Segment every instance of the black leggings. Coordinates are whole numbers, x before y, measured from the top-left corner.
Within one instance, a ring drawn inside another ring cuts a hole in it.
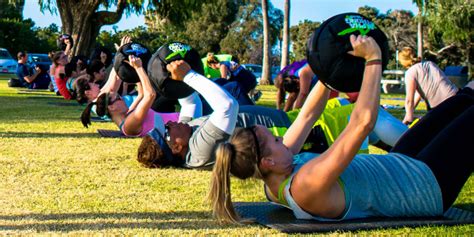
[[[453,204],[462,188],[474,169],[474,156],[471,149],[474,144],[474,97],[471,90],[465,90],[448,99],[430,111],[414,126],[403,135],[391,151],[403,154],[424,162],[432,171],[441,189],[443,201],[443,208],[445,212]]]
[[[242,85],[243,93],[248,94],[251,90],[255,88],[257,84],[257,81],[255,75],[251,72],[245,69],[241,69],[239,73],[235,76],[232,75],[230,79],[230,81],[236,81],[240,83]]]
[[[155,112],[169,113],[177,111],[176,110],[175,105],[179,104],[178,103],[178,100],[174,99],[170,99],[166,97],[162,96],[157,93],[156,98],[153,103],[151,107]]]

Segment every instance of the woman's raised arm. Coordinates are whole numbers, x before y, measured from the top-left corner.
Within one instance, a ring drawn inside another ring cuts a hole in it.
[[[375,41],[371,37],[351,35],[350,39],[354,50],[352,53],[354,56],[363,57],[366,61],[366,65],[364,73],[363,80],[359,96],[349,122],[347,126],[331,147],[318,158],[312,160],[302,167],[295,176],[293,181],[292,190],[296,190],[294,197],[298,203],[308,203],[308,198],[316,196],[321,197],[319,203],[324,203],[333,191],[338,178],[355,156],[362,143],[374,126],[377,117],[380,100],[380,83],[382,71],[380,49]],[[301,190],[305,190],[305,194],[302,194]]]
[[[135,110],[126,117],[122,128],[126,134],[132,135],[136,135],[140,133],[142,129],[142,124],[145,119],[148,112],[151,107],[156,96],[155,92],[152,87],[147,74],[142,66],[142,62],[140,58],[130,55],[129,60],[130,65],[135,69],[139,77],[143,92],[143,96],[139,103],[136,107]]]

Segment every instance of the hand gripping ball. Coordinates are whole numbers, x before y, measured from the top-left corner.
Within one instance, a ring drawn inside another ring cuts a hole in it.
[[[344,13],[332,17],[322,23],[320,27],[316,29],[308,40],[307,49],[307,60],[312,70],[327,87],[334,90],[345,92],[356,92],[360,90],[366,61],[362,58],[353,56],[347,53],[352,47],[349,39],[351,34],[372,36],[378,44],[382,53],[382,65],[384,70],[388,62],[388,45],[387,38],[383,32],[371,21],[362,15],[355,13]]]
[[[139,43],[131,42],[124,45],[120,47],[115,56],[114,61],[114,68],[117,74],[122,81],[130,83],[134,83],[139,82],[139,78],[137,73],[135,69],[127,62],[124,60],[128,60],[129,55],[133,55],[141,59],[143,67],[146,71],[149,60],[151,57],[151,51],[145,46]]]
[[[65,39],[69,39],[71,43],[71,47],[73,47],[74,44],[73,39],[69,34],[63,34],[59,35],[56,41],[57,45],[58,48],[63,51],[65,50],[67,46],[65,42],[64,41]]]
[[[192,94],[195,91],[185,83],[181,81],[175,81],[170,78],[171,75],[166,68],[166,65],[176,60],[184,60],[190,65],[191,69],[200,74],[204,73],[202,62],[197,51],[186,44],[178,42],[171,42],[173,43],[168,43],[162,46],[153,54],[149,64],[148,65],[148,75],[153,86],[157,92],[166,97],[172,99],[177,99],[184,98]]]

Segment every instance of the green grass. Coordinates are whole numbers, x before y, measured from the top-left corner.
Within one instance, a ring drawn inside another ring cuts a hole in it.
[[[72,101],[66,101],[50,92],[43,91],[27,92],[6,87],[6,80],[0,80],[0,208],[0,235],[48,235],[52,234],[109,235],[208,235],[262,235],[279,234],[276,230],[268,229],[258,225],[219,225],[212,219],[208,205],[205,201],[209,184],[210,172],[204,171],[177,169],[147,169],[140,167],[135,160],[136,152],[140,139],[116,139],[100,138],[96,132],[97,128],[110,129],[117,129],[112,123],[95,123],[88,129],[82,127],[79,117],[83,107]],[[418,234],[429,235],[459,235],[473,233],[474,225],[450,227],[406,228],[399,229],[356,232],[343,234],[384,235]],[[250,181],[242,182],[234,179],[232,186],[234,201],[265,201],[261,181]],[[473,210],[474,179],[471,178],[455,204]],[[274,107],[274,90],[272,86],[260,87],[265,92],[259,104]],[[382,152],[372,147],[371,152]]]

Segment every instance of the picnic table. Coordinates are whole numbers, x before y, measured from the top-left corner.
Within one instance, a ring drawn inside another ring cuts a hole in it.
[[[381,81],[382,89],[385,94],[389,93],[389,86],[398,86],[400,90],[404,85],[404,77],[405,71],[403,70],[384,70],[383,72],[383,76]]]

